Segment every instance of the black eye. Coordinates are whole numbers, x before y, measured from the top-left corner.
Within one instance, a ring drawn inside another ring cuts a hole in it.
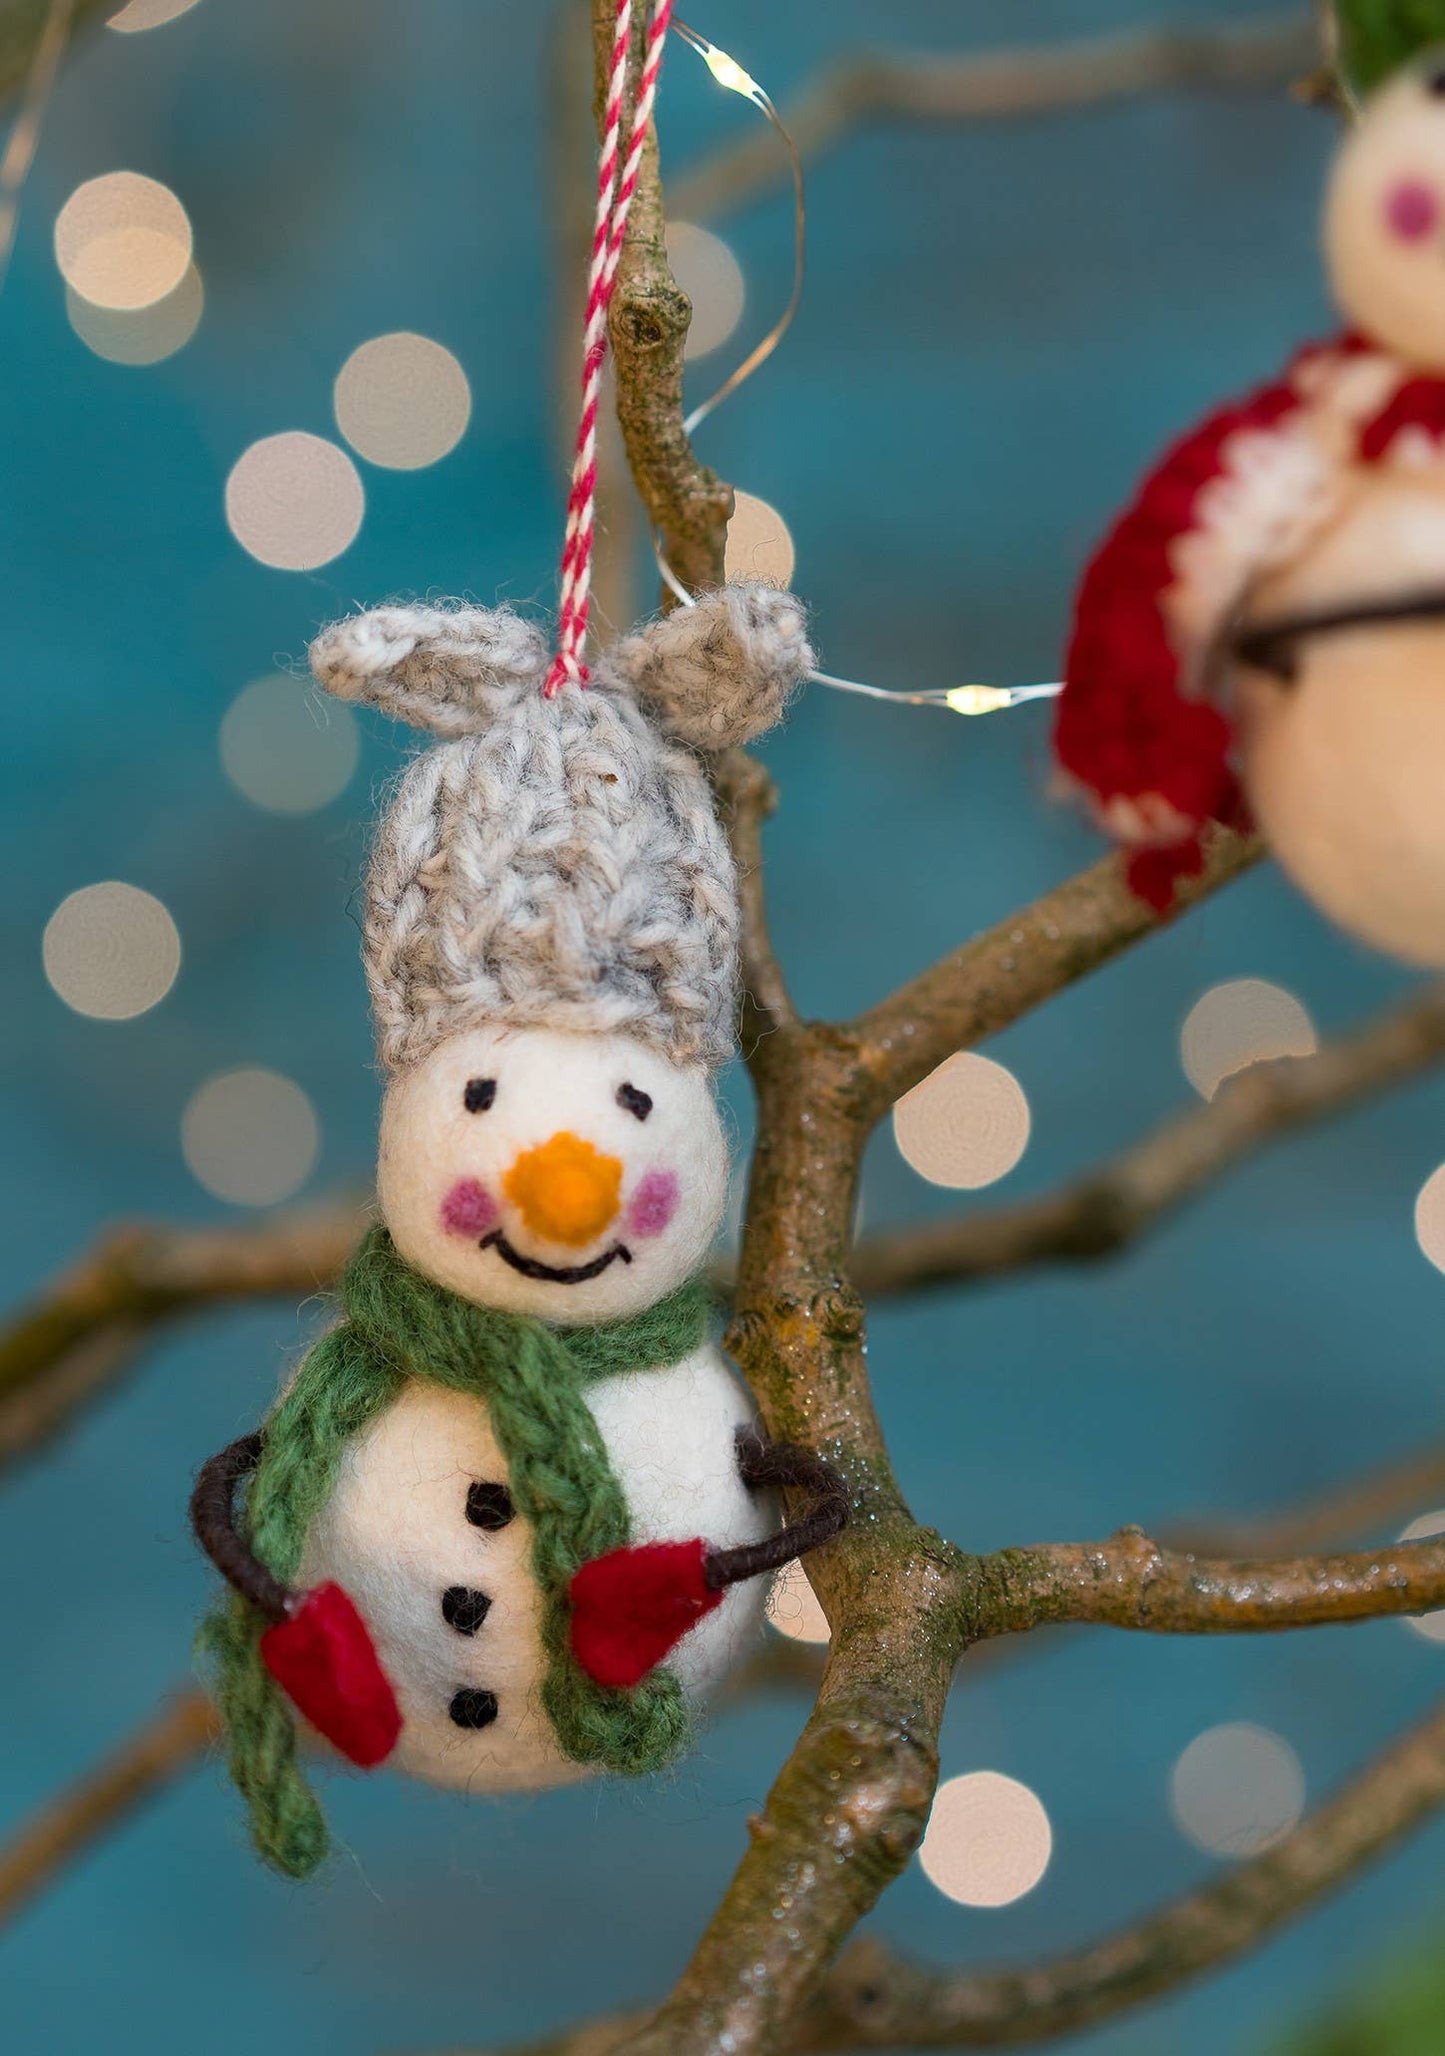
[[[653,1104],[652,1098],[645,1092],[629,1083],[624,1083],[618,1089],[616,1096],[618,1104],[631,1113],[640,1121],[645,1121],[652,1110]]]
[[[1428,93],[1436,97],[1445,97],[1445,69],[1438,65],[1431,68],[1425,75],[1424,84]]]
[[[464,1102],[467,1111],[474,1114],[484,1112],[492,1106],[495,1100],[497,1088],[496,1081],[490,1078],[473,1078],[465,1085]]]

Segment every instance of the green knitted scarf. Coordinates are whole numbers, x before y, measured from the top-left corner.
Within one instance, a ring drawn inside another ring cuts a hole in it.
[[[662,1668],[629,1692],[598,1687],[570,1655],[567,1594],[572,1576],[584,1562],[630,1542],[628,1507],[584,1395],[589,1384],[619,1373],[671,1366],[702,1344],[712,1305],[706,1283],[694,1281],[637,1316],[594,1326],[560,1327],[467,1302],[417,1272],[398,1255],[385,1228],[370,1231],[348,1268],[340,1290],[344,1319],[311,1348],[266,1425],[262,1458],[250,1484],[248,1512],[253,1552],[286,1584],[296,1580],[311,1526],[331,1496],[343,1450],[401,1394],[408,1378],[426,1379],[485,1400],[508,1469],[512,1500],[533,1529],[533,1569],[542,1598],[542,1636],[547,1662],[541,1697],[562,1749],[571,1759],[623,1774],[651,1771],[674,1759],[688,1741],[689,1723],[677,1678]],[[292,1877],[309,1876],[326,1854],[328,1839],[322,1812],[297,1763],[294,1710],[265,1667],[258,1644],[267,1622],[234,1593],[219,1603],[202,1627],[199,1646],[214,1670],[214,1693],[227,1727],[231,1773],[249,1806],[254,1841],[267,1862]]]
[[[1400,67],[1435,44],[1445,44],[1445,0],[1336,0],[1343,72],[1359,92],[1369,93]]]

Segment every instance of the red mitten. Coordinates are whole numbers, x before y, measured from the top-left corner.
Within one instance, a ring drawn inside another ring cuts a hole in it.
[[[402,1718],[392,1686],[380,1664],[369,1631],[348,1595],[335,1583],[325,1583],[307,1593],[293,1614],[264,1633],[259,1646],[268,1669],[310,1724],[358,1767],[373,1768],[391,1754],[401,1732]]]
[[[574,1656],[596,1683],[613,1688],[631,1688],[663,1661],[684,1634],[722,1601],[723,1592],[708,1588],[705,1579],[706,1544],[700,1539],[619,1549],[585,1563],[574,1576],[569,1590],[572,1606],[571,1645]]]

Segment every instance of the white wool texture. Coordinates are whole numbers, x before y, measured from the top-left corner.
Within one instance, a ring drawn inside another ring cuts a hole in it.
[[[367,882],[364,951],[383,1065],[396,1071],[421,1061],[453,1034],[491,1022],[638,1036],[676,1064],[720,1065],[731,1051],[739,924],[735,871],[702,764],[643,713],[635,695],[644,691],[674,732],[717,747],[770,726],[809,659],[798,603],[769,588],[736,588],[642,630],[596,666],[591,686],[542,697],[548,655],[540,631],[505,609],[385,607],[333,625],[312,646],[313,671],[326,689],[453,738],[416,759],[403,776],[375,841]]]
[[[682,608],[619,641],[602,661],[610,675],[631,685],[643,705],[674,737],[697,749],[714,751],[748,743],[780,722],[792,691],[813,666],[803,606],[791,592],[760,583],[737,583],[704,595],[691,608]]]
[[[389,1083],[381,1121],[378,1185],[382,1214],[398,1250],[417,1270],[468,1300],[566,1325],[602,1321],[638,1312],[685,1283],[705,1262],[727,1203],[728,1147],[707,1072],[700,1065],[679,1069],[633,1038],[492,1027],[456,1036]],[[562,1130],[621,1166],[620,1209],[586,1245],[548,1243],[507,1197],[507,1175],[519,1158]],[[480,1240],[494,1226],[520,1254],[556,1267],[585,1263],[620,1241],[630,1253],[589,1281],[562,1283],[521,1275]],[[479,1183],[496,1209],[474,1233],[452,1232],[443,1218],[444,1196],[462,1179]],[[630,1209],[646,1179],[660,1174],[671,1180],[676,1197],[667,1222],[639,1235],[630,1224]],[[473,1077],[492,1080],[496,1098],[482,1114],[467,1111],[464,1090]],[[623,1084],[645,1091],[653,1104],[642,1122],[618,1102]]]
[[[507,1483],[507,1470],[482,1400],[415,1380],[346,1452],[332,1497],[312,1528],[300,1574],[305,1586],[333,1578],[356,1602],[399,1697],[405,1725],[391,1764],[408,1774],[455,1790],[494,1793],[547,1789],[589,1774],[562,1754],[540,1701],[544,1670],[538,1594],[531,1572],[531,1529],[520,1514],[498,1532],[479,1529],[465,1519],[467,1488],[474,1482]],[[774,1531],[778,1509],[772,1494],[749,1494],[739,1475],[734,1436],[754,1419],[752,1404],[718,1351],[709,1344],[669,1369],[645,1369],[592,1387],[587,1398],[629,1505],[633,1544],[699,1538],[719,1548],[754,1543]],[[687,1633],[667,1660],[690,1700],[701,1706],[758,1632],[769,1581],[756,1579],[728,1590],[719,1606]],[[475,1635],[461,1635],[443,1619],[441,1595],[453,1585],[484,1593],[492,1604]],[[481,1730],[460,1729],[449,1715],[452,1696],[467,1686],[497,1694],[497,1719]]]
[[[542,629],[509,610],[462,607],[393,606],[374,609],[330,625],[312,643],[309,655],[315,679],[334,697],[373,705],[410,724],[447,737],[476,733],[524,692],[539,690],[548,670],[549,652]]]

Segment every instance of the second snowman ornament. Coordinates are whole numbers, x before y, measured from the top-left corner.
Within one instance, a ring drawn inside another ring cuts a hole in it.
[[[320,684],[446,737],[409,766],[378,833],[367,882],[364,953],[388,1085],[380,1133],[380,1224],[364,1240],[341,1286],[342,1319],[304,1359],[267,1423],[205,1466],[192,1505],[199,1540],[234,1589],[204,1629],[235,1774],[262,1854],[287,1873],[305,1876],[325,1854],[326,1828],[296,1758],[298,1714],[358,1765],[386,1762],[437,1784],[486,1793],[542,1788],[598,1771],[641,1773],[669,1763],[688,1742],[696,1712],[755,1632],[771,1572],[838,1531],[848,1510],[840,1481],[816,1456],[763,1441],[749,1399],[713,1341],[702,1266],[725,1207],[729,1157],[710,1079],[732,1046],[738,918],[734,870],[699,752],[742,743],[771,726],[811,661],[798,602],[766,587],[731,587],[620,642],[587,686],[544,697],[549,651],[539,631],[507,610],[386,608],[337,624],[311,651]],[[780,1529],[772,1487],[802,1487],[810,1511]]]
[[[1055,740],[1060,765],[1130,856],[1130,883],[1158,908],[1169,906],[1177,878],[1200,869],[1202,832],[1211,821],[1257,820],[1285,871],[1339,925],[1407,961],[1445,966],[1445,346],[1445,49],[1396,73],[1369,101],[1337,158],[1325,213],[1324,244],[1336,298],[1354,327],[1337,341],[1301,352],[1280,379],[1210,417],[1165,455],[1093,559],[1079,593]]]

